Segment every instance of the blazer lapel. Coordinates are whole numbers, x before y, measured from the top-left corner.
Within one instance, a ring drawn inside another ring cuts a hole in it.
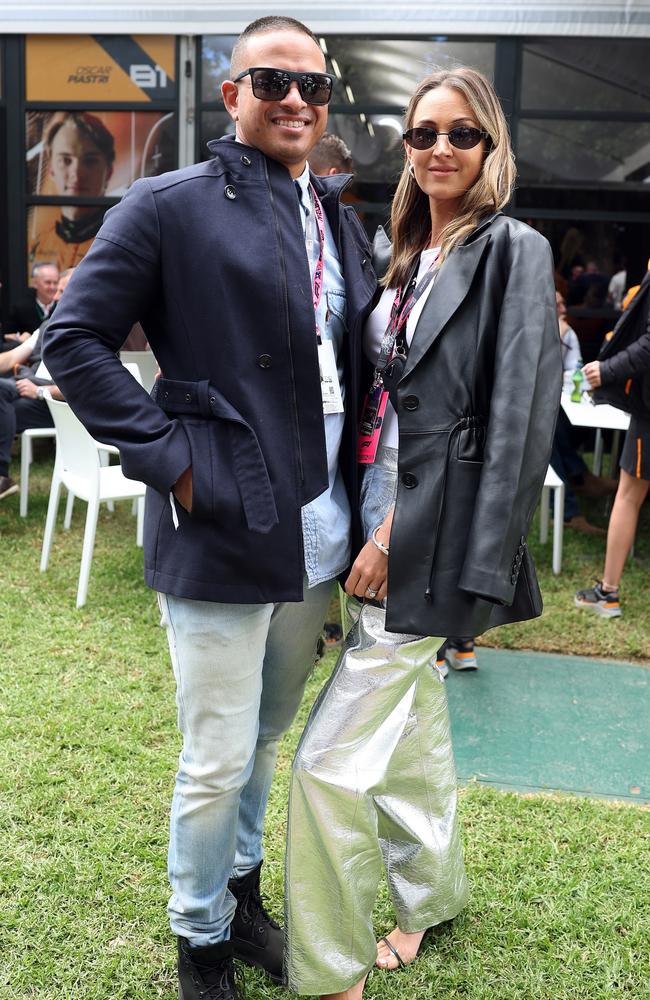
[[[472,242],[457,247],[442,265],[417,323],[402,377],[409,373],[427,352],[467,295],[477,268],[490,240],[490,235],[486,234]]]

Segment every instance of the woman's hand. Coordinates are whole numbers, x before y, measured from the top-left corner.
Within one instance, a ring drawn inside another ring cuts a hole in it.
[[[387,596],[387,580],[388,558],[370,539],[362,548],[353,565],[345,585],[346,594],[381,601]],[[392,509],[377,530],[376,537],[388,549],[393,517]]]

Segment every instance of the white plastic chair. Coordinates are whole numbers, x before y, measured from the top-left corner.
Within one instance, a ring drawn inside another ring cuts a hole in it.
[[[136,541],[139,546],[143,544],[144,484],[125,478],[120,465],[104,466],[100,464],[98,445],[71,410],[67,403],[52,400],[46,391],[45,397],[53,419],[57,435],[57,449],[45,527],[40,567],[41,573],[47,569],[59,503],[61,486],[65,486],[71,494],[86,501],[88,505],[76,605],[78,609],[86,603],[87,593],[100,503],[109,500],[129,499],[137,500],[137,518]]]
[[[104,467],[110,465],[110,454],[119,455],[119,449],[112,445],[96,442],[99,452],[100,465]],[[74,494],[69,491],[64,524],[64,529],[70,529],[74,501]],[[142,384],[142,377],[138,364],[125,362],[124,367],[141,386]],[[114,512],[114,504],[112,498],[106,501],[108,510]]]
[[[30,466],[33,460],[33,454],[32,441],[37,438],[54,438],[56,434],[55,428],[28,428],[21,433],[21,458],[20,481],[20,499],[19,512],[21,517],[26,517],[28,513],[28,503],[29,481]]]
[[[20,499],[19,504],[19,513],[21,517],[27,517],[28,511],[29,477],[33,456],[32,440],[36,439],[57,437],[55,428],[27,428],[21,435]],[[153,358],[153,373],[151,386],[147,387],[147,392],[151,389],[158,366],[151,352],[124,352],[124,366],[140,385],[143,385],[143,377],[139,362],[140,355],[148,355],[144,363],[152,363],[148,360]],[[107,465],[109,461],[109,453],[118,454],[118,450],[112,446],[106,445],[99,445],[102,449],[101,462]],[[74,494],[69,494],[64,527],[69,529],[74,498]],[[113,508],[113,504],[109,502],[109,509]]]
[[[546,543],[548,536],[550,497],[551,489],[554,494],[553,532],[553,543],[552,566],[554,575],[559,575],[561,571],[562,559],[565,496],[565,485],[553,468],[549,465],[546,475],[541,497],[540,508],[540,542]]]
[[[150,392],[154,384],[156,375],[159,367],[157,360],[151,351],[121,351],[119,355],[120,359],[125,366],[129,369],[131,364],[137,365],[139,372],[139,380],[148,393]]]

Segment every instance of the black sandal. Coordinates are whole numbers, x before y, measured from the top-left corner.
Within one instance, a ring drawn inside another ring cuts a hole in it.
[[[387,937],[381,937],[380,941],[384,943],[392,954],[398,961],[398,968],[402,968],[406,967],[407,962],[406,964],[402,959],[398,951],[397,950],[388,939]]]

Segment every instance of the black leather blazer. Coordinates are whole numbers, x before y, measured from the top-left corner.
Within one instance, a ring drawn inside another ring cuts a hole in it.
[[[553,260],[548,241],[527,225],[498,213],[485,219],[443,264],[417,324],[406,365],[396,388],[399,432],[399,484],[390,544],[387,614],[387,627],[390,631],[437,636],[476,636],[492,626],[537,617],[543,609],[534,567],[525,541],[547,470],[560,397],[562,372],[553,278]]]

